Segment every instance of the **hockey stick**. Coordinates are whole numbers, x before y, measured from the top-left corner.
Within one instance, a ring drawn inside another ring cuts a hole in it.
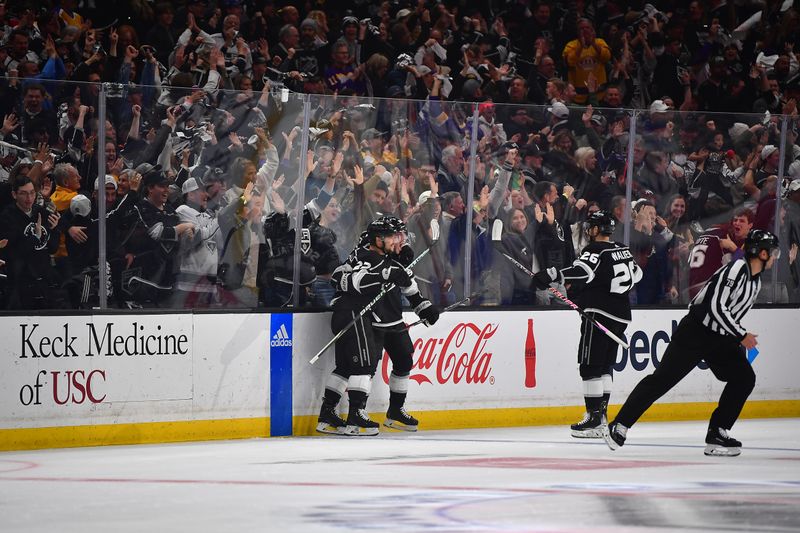
[[[556,289],[548,286],[547,290],[580,314],[623,348],[628,349],[630,345],[589,315],[582,309]],[[507,254],[504,250],[499,247],[503,245],[501,240],[502,232],[502,222],[499,218],[493,222],[491,237],[495,249],[515,266],[532,278],[535,276],[532,271]]]
[[[468,303],[472,300],[483,294],[488,289],[483,289],[465,298],[454,303],[444,308],[440,313],[445,313]],[[407,331],[413,327],[422,323],[426,321],[423,318],[405,326],[404,330]]]
[[[390,283],[385,285],[377,295],[342,329],[324,346],[318,352],[308,363],[312,365],[318,360],[323,353],[349,330],[354,325],[375,305],[381,300],[381,298],[395,287],[394,283]],[[438,241],[440,235],[438,222],[434,219],[430,222],[431,236],[431,244],[412,261],[406,268],[411,269],[432,250],[432,248]]]
[[[552,287],[548,287],[548,291],[549,291],[576,311],[583,317],[590,321],[604,333],[622,347],[626,349],[629,349],[629,344],[616,335],[594,319],[588,316],[585,311],[578,306],[559,291]]]
[[[141,277],[137,276],[132,276],[128,281],[128,288],[135,282],[163,291],[167,291],[172,290],[172,286],[163,286],[151,281]]]

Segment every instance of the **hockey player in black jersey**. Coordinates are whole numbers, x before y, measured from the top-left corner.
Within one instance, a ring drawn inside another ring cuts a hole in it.
[[[406,412],[404,405],[407,394],[409,378],[413,363],[413,344],[402,317],[402,295],[405,295],[414,310],[424,321],[426,325],[432,325],[438,320],[440,309],[420,295],[414,283],[414,290],[396,287],[389,291],[385,297],[380,320],[372,323],[379,343],[386,351],[392,363],[392,370],[389,380],[390,399],[384,426],[405,431],[416,431],[418,427],[418,420]],[[393,217],[386,217],[395,230],[402,238],[395,241],[395,249],[387,254],[406,268],[414,260],[414,252],[407,240],[407,228],[403,222]]]
[[[557,271],[554,267],[536,273],[535,282],[537,288],[546,289],[550,282],[558,281],[568,286],[570,294],[587,315],[600,323],[620,338],[631,320],[631,312],[628,293],[642,277],[642,269],[636,264],[628,247],[609,240],[615,225],[614,217],[602,210],[589,215],[586,221],[586,230],[590,242],[570,267]],[[616,360],[618,344],[583,316],[578,354],[579,369],[583,384],[583,390],[586,412],[582,421],[571,425],[571,436],[579,438],[602,438],[602,428],[606,425],[606,412],[610,396],[613,375],[612,367]]]
[[[431,324],[438,319],[438,310],[420,295],[412,274],[401,261],[408,253],[403,250],[405,231],[403,223],[394,217],[384,216],[370,224],[362,240],[343,264],[334,271],[331,279],[337,292],[333,300],[332,331],[337,333],[354,319],[364,307],[379,294],[387,282],[395,285],[373,308],[354,324],[335,344],[335,368],[327,380],[316,431],[324,433],[355,435],[377,435],[379,425],[368,418],[365,408],[373,377],[385,342],[395,367],[390,378],[391,399],[387,420],[388,427],[397,427],[401,424],[416,429],[415,419],[406,415],[403,408],[413,348],[406,332],[407,343],[403,342],[402,336],[393,334],[387,343],[386,330],[398,330],[404,326],[400,309],[400,293],[406,296],[420,317]],[[336,407],[345,390],[348,394],[349,412],[346,422],[337,415]],[[395,355],[403,355],[395,362]]]
[[[603,436],[612,451],[623,446],[628,431],[648,408],[693,370],[701,360],[705,360],[716,378],[726,383],[716,408],[710,418],[706,439],[705,456],[738,456],[741,452],[741,442],[727,434],[736,421],[755,384],[755,374],[748,361],[746,352],[757,345],[756,335],[746,330],[740,322],[755,301],[761,286],[760,274],[771,267],[780,254],[777,237],[766,231],[754,229],[749,232],[745,240],[745,257],[731,262],[716,271],[690,303],[688,313],[680,322],[656,370],[637,384],[614,420],[607,426]]]

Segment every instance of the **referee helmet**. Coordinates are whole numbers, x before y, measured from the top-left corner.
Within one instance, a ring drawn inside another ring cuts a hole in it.
[[[752,229],[749,232],[745,240],[744,250],[747,257],[754,257],[758,256],[761,250],[767,250],[771,255],[774,250],[779,249],[779,244],[778,239],[775,235],[768,231],[757,229]]]

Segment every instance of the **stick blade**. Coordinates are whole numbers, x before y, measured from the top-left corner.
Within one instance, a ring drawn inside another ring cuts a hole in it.
[[[438,221],[435,219],[430,220],[431,240],[433,242],[437,242],[440,237],[440,229]]]
[[[493,221],[492,225],[491,234],[491,240],[495,242],[501,241],[502,237],[503,228],[503,224],[502,219],[498,218]]]

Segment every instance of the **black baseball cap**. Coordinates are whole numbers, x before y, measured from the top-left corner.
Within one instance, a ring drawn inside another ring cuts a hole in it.
[[[146,187],[158,185],[167,185],[171,183],[171,181],[161,169],[160,166],[157,166],[143,176],[142,181],[143,185]]]

